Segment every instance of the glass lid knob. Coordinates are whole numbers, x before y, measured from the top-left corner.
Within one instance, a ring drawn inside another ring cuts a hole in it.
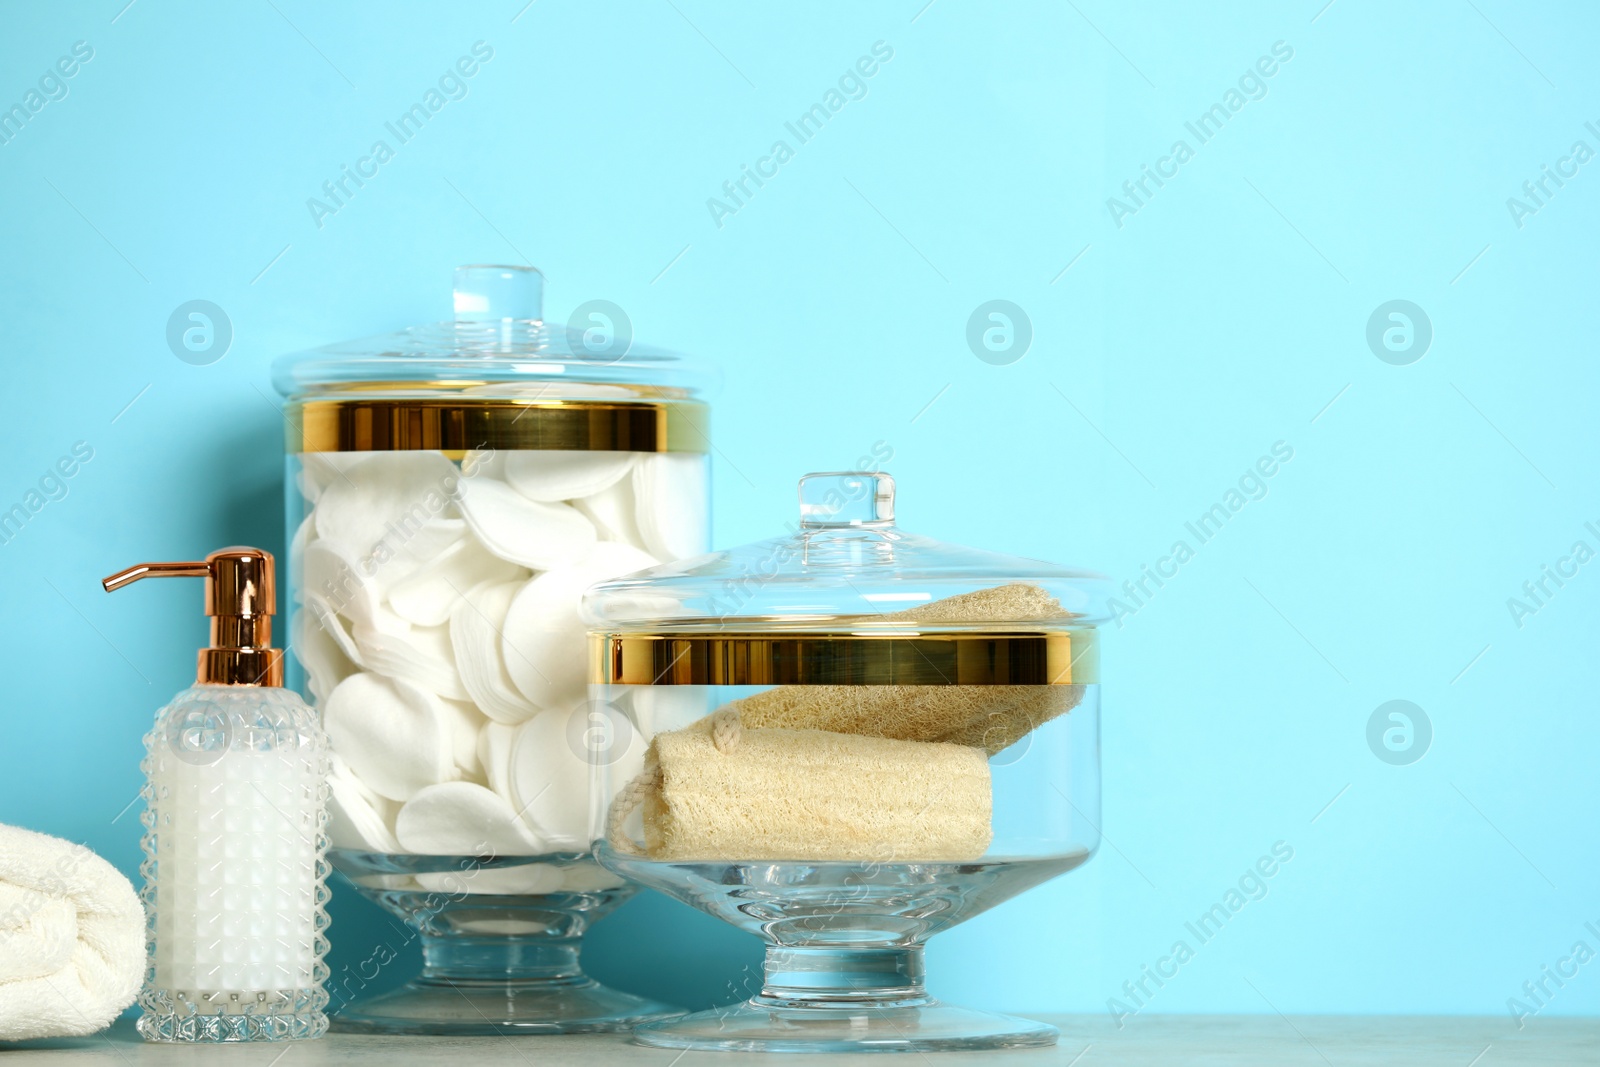
[[[895,481],[889,474],[866,472],[828,472],[806,474],[799,481],[799,497],[802,527],[815,529],[872,525],[884,526],[893,524]]]
[[[533,267],[497,265],[469,265],[456,268],[454,275],[454,310],[457,323],[499,323],[505,320],[542,320],[542,296],[544,280],[541,272]]]

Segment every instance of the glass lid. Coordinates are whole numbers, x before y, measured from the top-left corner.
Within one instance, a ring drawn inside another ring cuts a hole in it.
[[[634,344],[632,323],[625,311],[609,301],[593,300],[578,306],[565,324],[544,321],[542,273],[533,267],[473,264],[455,270],[452,319],[286,355],[273,362],[273,385],[285,396],[352,389],[370,392],[377,385],[390,395],[404,395],[411,389],[502,395],[523,393],[556,398],[568,393],[586,398],[607,395],[606,384],[614,385],[613,396],[693,396],[708,384],[708,370],[674,353]]]
[[[807,474],[799,483],[799,522],[788,535],[656,567],[594,586],[583,601],[587,620],[594,629],[616,632],[799,632],[850,635],[971,631],[1063,631],[1094,627],[1106,621],[1107,580],[1101,574],[947,543],[904,531],[895,525],[895,481],[886,473],[836,472]]]

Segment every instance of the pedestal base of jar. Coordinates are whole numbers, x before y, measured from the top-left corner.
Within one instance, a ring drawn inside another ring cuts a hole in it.
[[[1083,848],[1060,856],[951,862],[899,863],[832,861],[741,862],[713,861],[662,862],[620,853],[603,841],[595,851],[604,866],[637,882],[662,891],[768,941],[761,992],[745,1003],[640,1028],[634,1039],[652,1046],[711,1050],[829,1052],[972,1050],[1053,1045],[1059,1033],[1045,1024],[945,1005],[926,995],[923,947],[928,938],[1022,891],[1082,864],[1090,854]]]
[[[394,991],[349,1006],[333,1019],[333,1030],[340,1032],[449,1035],[571,1034],[627,1031],[638,1025],[681,1015],[681,1009],[612,989],[582,975],[560,980],[512,981],[455,980],[439,977],[421,977]]]
[[[482,858],[399,855],[336,849],[329,854],[334,866],[364,894],[404,921],[406,937],[421,944],[423,973],[399,989],[362,999],[359,993],[397,953],[388,942],[361,965],[343,967],[329,976],[333,1030],[344,1032],[453,1035],[538,1034],[613,1032],[682,1014],[682,1009],[606,987],[583,973],[579,963],[580,944],[590,924],[611,911],[635,890],[623,880],[600,869],[586,853]]]
[[[653,1047],[715,1051],[848,1053],[962,1051],[1053,1046],[1059,1037],[1056,1027],[1034,1021],[946,1005],[926,997],[909,1004],[891,1002],[845,1006],[800,1005],[760,996],[743,1003],[639,1027],[634,1036],[636,1043]]]

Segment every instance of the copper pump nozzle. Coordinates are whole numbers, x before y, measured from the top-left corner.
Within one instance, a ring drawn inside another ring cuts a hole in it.
[[[283,652],[271,647],[271,617],[275,612],[274,560],[270,553],[252,547],[230,547],[213,552],[202,562],[159,562],[138,564],[103,579],[102,586],[109,593],[141,579],[153,577],[206,577],[205,612],[211,619],[211,646],[198,652],[197,683],[221,685],[282,686],[283,680]]]

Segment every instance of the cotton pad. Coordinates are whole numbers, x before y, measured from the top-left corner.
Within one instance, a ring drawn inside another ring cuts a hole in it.
[[[652,686],[632,686],[627,689],[626,708],[640,734],[647,740],[660,731],[681,728],[704,717],[711,710],[708,689],[703,686],[656,685]]]
[[[551,503],[570,500],[599,493],[623,479],[633,466],[638,454],[625,452],[528,450],[508,453],[505,460],[505,481],[520,493],[532,500]]]
[[[453,700],[444,700],[451,732],[453,760],[465,778],[483,777],[484,769],[478,757],[478,738],[482,728],[489,722],[472,704]]]
[[[399,632],[389,632],[359,625],[353,627],[353,636],[361,655],[361,660],[368,670],[408,681],[441,697],[463,701],[468,697],[457,672],[447,627],[407,627]]]
[[[303,571],[301,564],[304,549],[315,536],[314,512],[308,512],[298,526],[290,542],[289,551],[290,566],[289,575],[294,588],[301,589],[305,587]]]
[[[343,759],[338,753],[330,753],[329,762],[329,772],[330,778],[336,777],[342,779],[354,789],[361,799],[365,800],[381,816],[392,816],[398,809],[398,805],[376,793],[360,782]]]
[[[335,754],[328,780],[330,791],[328,832],[333,847],[392,853],[402,851],[382,811],[389,803],[368,790],[354,777],[340,758]]]
[[[318,536],[334,543],[347,556],[359,562],[372,557],[382,541],[391,553],[399,548],[385,540],[400,532],[421,527],[434,517],[453,515],[452,494],[458,491],[462,479],[454,464],[439,452],[411,451],[375,453],[330,482],[316,504]]]
[[[316,623],[318,628],[334,641],[338,649],[345,657],[358,666],[362,666],[361,653],[345,623],[325,600],[316,594],[308,592],[305,595],[305,615]]]
[[[407,800],[425,787],[457,777],[449,714],[443,702],[431,693],[402,681],[365,672],[352,675],[334,688],[323,704],[324,723],[334,749],[367,788],[392,800]]]
[[[295,476],[295,486],[306,503],[313,504],[319,499],[326,484],[317,479],[312,473],[302,468]]]
[[[377,588],[358,568],[357,562],[333,542],[323,539],[309,541],[300,555],[302,590],[308,595],[314,595],[349,620],[373,625],[382,610]]]
[[[602,750],[602,757],[606,762],[606,771],[615,786],[621,786],[631,781],[643,771],[648,748],[648,738],[629,727],[624,725],[622,735],[615,738],[606,749]]]
[[[540,841],[524,827],[509,804],[489,789],[468,782],[448,782],[423,788],[402,807],[396,819],[395,835],[401,845],[412,852],[429,855],[473,856],[535,854],[540,851]]]
[[[334,637],[326,631],[311,611],[300,611],[295,616],[291,633],[294,653],[306,671],[308,683],[316,699],[322,702],[340,681],[356,672],[357,666],[344,652]]]
[[[511,745],[515,735],[515,727],[492,721],[488,721],[479,733],[477,744],[477,754],[479,763],[483,768],[490,788],[511,803],[512,799],[509,784],[509,768]]]
[[[656,560],[640,550],[621,543],[598,542],[583,562],[551,570],[533,579],[513,600],[502,628],[505,668],[519,691],[531,702],[546,709],[565,710],[587,695],[587,636],[578,610],[584,592],[595,583],[656,564]]]
[[[426,573],[442,557],[471,539],[465,520],[458,517],[435,516],[418,525],[404,524],[391,526],[389,531],[371,554],[360,561],[361,573],[387,609],[387,594],[396,585]]]
[[[573,505],[594,523],[602,540],[624,542],[643,548],[643,541],[637,527],[633,480],[629,478],[620,481],[605,489],[572,501]]]
[[[299,457],[301,465],[299,480],[308,502],[315,502],[331,483],[344,477],[347,472],[372,455],[371,453],[302,453]]]
[[[582,760],[592,766],[591,780],[598,788],[600,779],[592,773],[602,768],[609,778],[613,792],[636,777],[642,769],[650,738],[639,730],[626,707],[626,701],[615,703],[590,698],[578,704],[566,713],[566,738],[568,747]]]
[[[470,590],[452,610],[449,627],[456,665],[463,686],[472,700],[485,715],[499,723],[522,723],[538,711],[538,707],[526,699],[516,687],[505,667],[502,634],[507,614],[513,599],[526,583],[521,581],[485,583]]]
[[[468,451],[464,456],[461,463],[461,471],[464,476],[472,479],[505,480],[505,462],[508,452],[491,449],[480,450],[474,449]]]
[[[463,537],[433,558],[429,563],[389,588],[387,598],[389,606],[398,616],[417,626],[436,626],[444,624],[466,591],[482,583],[530,577],[526,569],[503,560],[485,550],[475,538]]]
[[[663,560],[683,559],[705,551],[708,539],[707,518],[703,502],[707,499],[706,470],[703,456],[684,453],[658,453],[641,456],[633,469],[637,522],[644,546],[650,553]]]
[[[415,529],[407,528],[395,530],[384,542],[385,547],[392,549],[393,555],[386,561],[374,561],[381,586],[387,587],[412,573],[467,537],[469,529],[462,518],[441,516],[431,518]]]
[[[588,803],[590,772],[588,761],[570,737],[571,711],[545,711],[518,727],[511,747],[509,774],[512,801],[522,820],[555,851],[581,851],[589,848],[591,823]]]
[[[502,482],[476,480],[465,483],[460,506],[468,525],[487,549],[502,559],[538,570],[545,570],[583,559],[596,540],[595,526],[577,510],[565,504],[534,502]]]

